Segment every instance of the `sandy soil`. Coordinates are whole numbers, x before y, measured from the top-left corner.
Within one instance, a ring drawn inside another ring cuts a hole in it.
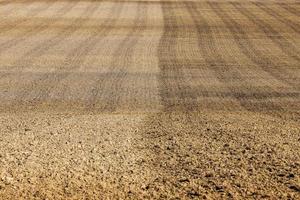
[[[300,4],[296,1],[257,0],[229,1],[200,0],[190,1],[129,0],[125,1],[72,0],[0,0],[0,199],[300,199]]]

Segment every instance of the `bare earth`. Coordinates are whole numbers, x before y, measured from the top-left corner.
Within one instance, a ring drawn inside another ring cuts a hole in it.
[[[218,199],[300,199],[300,1],[252,0],[196,0],[192,1],[158,0],[0,0],[0,199]]]

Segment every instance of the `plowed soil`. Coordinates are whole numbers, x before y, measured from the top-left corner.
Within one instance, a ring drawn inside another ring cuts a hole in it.
[[[185,199],[300,199],[300,1],[252,0],[196,0],[192,1],[176,0],[125,0],[0,0],[0,199]]]

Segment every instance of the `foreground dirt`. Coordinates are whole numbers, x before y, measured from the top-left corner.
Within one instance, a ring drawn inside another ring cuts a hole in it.
[[[193,112],[188,114],[182,113],[161,113],[153,115],[131,114],[100,115],[90,114],[48,114],[40,113],[1,115],[2,134],[1,139],[1,196],[10,198],[75,199],[104,197],[109,198],[168,198],[172,197],[201,198],[292,198],[297,199],[299,195],[300,143],[299,125],[296,123],[256,114],[237,113],[233,114],[223,113],[203,113]]]
[[[1,0],[0,8],[0,199],[194,199],[300,199],[300,15],[300,4],[295,1],[227,1],[113,1],[83,0],[79,1],[21,0],[11,1]]]

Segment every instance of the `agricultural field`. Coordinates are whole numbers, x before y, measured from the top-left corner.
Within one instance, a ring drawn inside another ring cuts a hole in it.
[[[288,0],[113,0],[0,0],[0,199],[300,199],[300,2]]]

